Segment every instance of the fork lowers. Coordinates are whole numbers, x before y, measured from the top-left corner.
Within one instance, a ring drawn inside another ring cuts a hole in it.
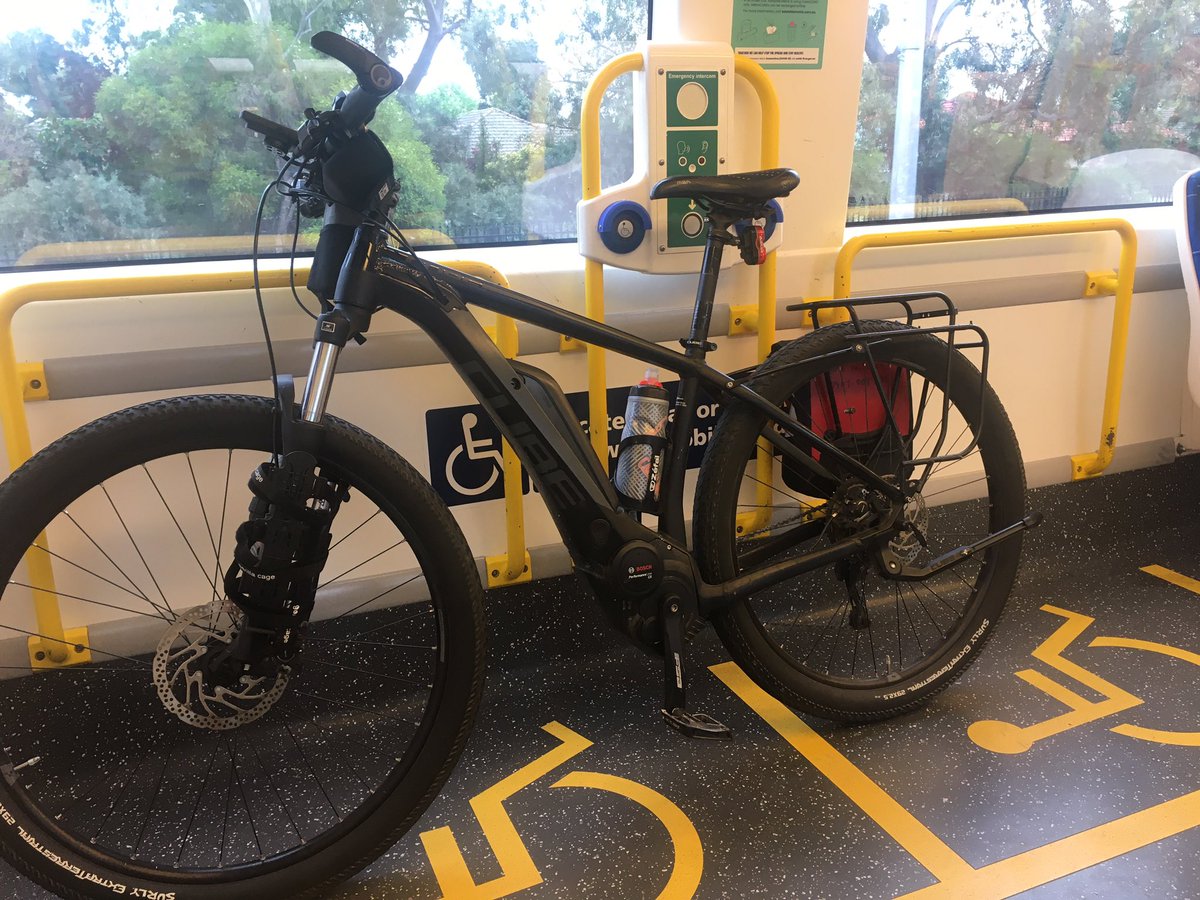
[[[253,495],[249,508],[249,518],[237,529],[234,559],[225,576],[224,587],[228,598],[244,612],[242,625],[224,653],[223,669],[243,669],[271,656],[287,660],[296,656],[314,604],[318,578],[328,556],[331,524],[345,494],[340,486],[316,473],[315,458],[298,450],[287,455],[279,465],[268,461],[258,466],[248,482]]]

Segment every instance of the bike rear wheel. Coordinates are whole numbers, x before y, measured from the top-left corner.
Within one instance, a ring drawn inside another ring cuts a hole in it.
[[[222,578],[250,497],[245,480],[272,451],[277,418],[269,399],[210,395],[159,401],[116,413],[69,434],[43,451],[1,486],[0,607],[0,851],[17,869],[64,896],[147,896],[244,898],[314,896],[370,862],[410,828],[441,787],[462,750],[480,697],[483,675],[482,588],[464,537],[442,502],[416,471],[382,443],[342,421],[328,416],[317,468],[350,494],[338,512],[314,612],[297,660],[223,688],[207,683],[200,661],[207,646],[237,630],[240,611],[224,602]],[[51,647],[29,610],[38,594],[61,605],[75,664],[31,669],[27,640]]]
[[[860,339],[851,323],[823,328],[784,346],[764,363],[749,384],[766,398],[811,421],[825,437],[893,483],[914,485],[904,516],[915,528],[892,539],[888,548],[907,565],[918,567],[1019,521],[1024,513],[1024,471],[1014,431],[994,392],[967,358],[938,338],[890,322],[863,321]],[[766,589],[713,622],[735,661],[764,689],[798,709],[826,718],[855,721],[883,718],[913,709],[953,682],[974,661],[998,620],[1016,577],[1021,541],[1019,534],[974,555],[966,562],[920,582],[889,579],[869,553]],[[857,485],[847,473],[837,491],[822,490],[798,472],[782,475],[778,459],[771,484],[760,477],[754,458],[766,416],[746,407],[732,407],[718,424],[698,480],[694,518],[696,550],[706,581],[725,581],[756,565],[819,549],[846,535],[846,497]],[[886,406],[905,435],[890,427],[851,428],[873,415],[879,427]],[[963,458],[909,469],[907,460],[957,455]],[[828,511],[841,508],[841,523]]]

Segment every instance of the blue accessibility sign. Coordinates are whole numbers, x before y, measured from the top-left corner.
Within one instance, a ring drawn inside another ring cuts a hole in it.
[[[426,411],[426,425],[431,483],[447,505],[454,506],[501,499],[503,494],[501,435],[480,405],[470,404]],[[698,467],[711,436],[719,411],[719,405],[702,397],[697,404],[687,468]],[[629,387],[614,387],[607,391],[609,470],[614,469],[629,391]],[[589,433],[587,391],[568,393],[567,399],[585,433]],[[531,487],[527,473],[522,470],[522,493],[528,493]],[[674,395],[678,381],[664,383],[664,387]]]

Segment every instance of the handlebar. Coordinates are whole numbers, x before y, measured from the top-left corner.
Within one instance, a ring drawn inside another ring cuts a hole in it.
[[[334,114],[341,127],[349,136],[359,132],[373,117],[380,102],[400,87],[403,81],[402,75],[368,50],[333,32],[323,31],[314,35],[310,41],[313,48],[343,63],[356,77],[358,84],[336,102]],[[240,115],[248,128],[264,136],[267,146],[284,153],[289,153],[298,148],[304,151],[316,150],[325,136],[314,134],[308,123],[298,131],[246,110]],[[327,123],[326,114],[322,114],[316,121]]]

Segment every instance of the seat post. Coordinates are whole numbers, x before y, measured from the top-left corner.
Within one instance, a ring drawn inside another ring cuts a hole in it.
[[[694,359],[703,359],[707,352],[712,313],[723,253],[724,245],[732,240],[727,233],[730,222],[727,217],[710,214],[708,218],[708,234],[697,288],[695,305],[690,334],[684,342],[685,355]]]

